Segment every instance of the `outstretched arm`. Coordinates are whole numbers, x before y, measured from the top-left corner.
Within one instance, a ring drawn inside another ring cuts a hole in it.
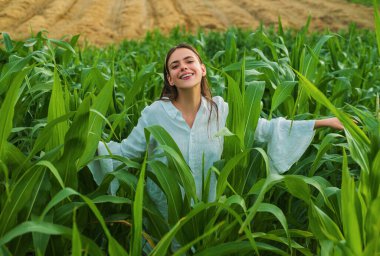
[[[325,127],[329,127],[338,130],[343,130],[344,128],[344,127],[341,122],[340,122],[338,118],[334,117],[333,118],[329,118],[318,120],[315,121],[314,129]]]

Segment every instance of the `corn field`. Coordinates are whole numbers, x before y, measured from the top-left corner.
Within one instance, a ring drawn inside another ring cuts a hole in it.
[[[308,33],[308,22],[301,31],[284,30],[279,22],[277,30],[262,27],[254,31],[231,29],[223,33],[214,32],[189,34],[178,28],[165,37],[157,31],[150,33],[141,41],[125,41],[121,44],[100,48],[78,44],[79,36],[63,40],[49,38],[47,32],[40,32],[23,41],[14,41],[11,34],[2,33],[0,58],[0,255],[307,255],[380,255],[380,57],[380,15],[375,11],[376,31],[364,31],[351,26],[341,33]],[[98,141],[121,140],[131,132],[143,108],[159,98],[163,82],[163,65],[166,51],[178,42],[188,42],[195,46],[205,61],[213,95],[223,96],[229,103],[230,113],[226,124],[233,135],[226,137],[222,159],[209,170],[205,170],[204,190],[208,191],[210,173],[216,173],[218,178],[216,201],[209,202],[194,195],[194,179],[175,142],[162,128],[153,126],[146,129],[146,137],[155,136],[169,160],[167,165],[147,155],[141,159],[130,159],[119,156],[95,156]],[[280,117],[295,120],[337,116],[345,126],[344,133],[326,129],[318,130],[311,145],[301,159],[284,175],[270,174],[265,149],[255,144],[253,136],[259,116],[269,119]],[[107,176],[98,187],[87,166],[92,160],[112,157],[123,164]],[[168,220],[163,217],[145,191],[144,182],[148,176],[164,191],[168,205]],[[108,187],[115,178],[121,186],[115,195],[109,194]]]

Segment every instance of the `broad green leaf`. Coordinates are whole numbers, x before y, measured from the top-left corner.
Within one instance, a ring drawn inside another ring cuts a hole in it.
[[[214,226],[206,232],[192,241],[181,248],[174,253],[173,256],[177,256],[182,255],[188,251],[192,246],[208,236],[209,236],[213,233],[217,231],[217,230],[221,228],[224,223],[222,222]]]
[[[287,188],[287,191],[294,196],[301,199],[308,204],[310,204],[309,203],[311,199],[311,194],[310,190],[308,186],[302,179],[297,176],[293,175],[287,175],[284,177],[284,181]]]
[[[124,255],[128,255],[124,248],[113,238],[109,230],[106,225],[105,221],[103,217],[93,201],[86,196],[83,195],[76,191],[71,188],[65,188],[58,192],[55,196],[48,204],[40,217],[42,221],[47,212],[53,207],[66,198],[73,195],[79,196],[86,204],[88,206],[99,222],[108,240],[108,251],[109,255],[113,256]],[[70,237],[72,234],[70,231]]]
[[[328,133],[323,139],[320,145],[319,146],[316,158],[314,160],[308,176],[310,177],[314,176],[315,173],[320,164],[322,158],[326,152],[330,149],[333,144],[332,144],[336,138],[343,137],[339,134],[333,133]]]
[[[61,83],[58,73],[55,67],[54,74],[54,78],[53,87],[51,95],[49,104],[48,117],[48,123],[66,114],[66,110]],[[56,125],[53,129],[51,134],[50,139],[47,145],[47,150],[51,150],[63,144],[64,144],[64,139],[65,135],[69,128],[67,122],[61,122]],[[63,153],[63,150],[60,151]]]
[[[42,233],[36,232],[32,232],[33,243],[34,249],[35,250],[37,255],[44,255],[46,254],[46,250],[50,241],[50,236],[51,235]],[[53,217],[52,215],[45,217],[45,221],[51,223],[53,222]],[[31,218],[32,221],[37,221],[40,219],[36,216],[32,215]]]
[[[32,53],[27,56],[23,58],[19,58],[15,61],[10,61],[9,63],[5,64],[1,71],[2,71],[0,75],[0,95],[8,91],[9,87],[9,83],[13,84],[17,84],[18,79],[23,79],[26,74],[26,72],[22,77],[22,73],[29,69],[22,70],[28,65],[28,64],[32,57],[34,53]],[[14,75],[12,79],[12,77],[13,73]]]
[[[39,221],[28,221],[20,224],[1,237],[0,238],[0,246],[1,246],[20,236],[28,233],[35,232],[52,235],[60,235],[65,237],[70,240],[72,236],[72,230],[64,226],[47,222]],[[91,255],[103,256],[104,255],[98,245],[90,239],[82,235],[81,238],[83,242],[89,250]]]
[[[231,255],[235,254],[242,255],[255,255],[254,251],[252,248],[251,244],[247,241],[234,241],[222,244],[215,245],[217,246],[210,247],[196,254],[197,256],[216,255],[220,256],[225,255]],[[260,251],[267,251],[271,254],[282,255],[290,255],[280,249],[273,246],[272,245],[260,242],[257,242],[257,246]]]
[[[88,163],[93,157],[101,137],[102,127],[103,122],[100,116],[95,112],[91,112],[89,119],[89,127],[87,137],[86,147],[78,163],[78,167],[81,167]],[[94,110],[103,115],[105,115],[109,105],[112,100],[112,93],[114,85],[114,78],[112,77],[106,84],[95,98],[91,107]]]
[[[50,42],[52,42],[58,46],[64,49],[69,51],[73,54],[76,54],[75,50],[74,50],[70,44],[64,41],[60,40],[53,39],[49,39]]]
[[[221,207],[226,210],[241,224],[242,222],[241,218],[234,212],[232,208],[231,208],[226,205],[218,203],[206,203],[201,202],[196,204],[192,210],[188,214],[178,221],[172,229],[163,237],[152,251],[151,256],[161,255],[165,255],[174,237],[179,230],[196,215],[206,210],[210,207],[216,206]],[[245,228],[243,228],[244,232],[248,237],[251,250],[255,250],[257,252],[256,244],[252,236],[248,235],[251,233]]]
[[[161,162],[157,161],[151,161],[147,163],[157,178],[159,185],[162,189],[166,196],[168,204],[168,222],[173,225],[180,219],[181,211],[183,202],[182,201],[182,196],[181,191],[178,185],[178,183],[175,179],[170,173],[166,165]]]
[[[279,106],[281,104],[289,97],[290,97],[292,93],[296,83],[295,81],[285,81],[280,84],[277,87],[272,97],[271,109],[270,110],[269,118],[271,118],[272,115],[274,110],[276,110]]]
[[[344,237],[336,223],[324,212],[311,201],[310,200],[309,215],[309,221],[312,232],[313,232],[317,239],[322,240],[328,239],[329,240],[333,241],[334,243],[338,243],[343,240],[344,240]]]
[[[228,161],[221,171],[218,179],[216,191],[216,197],[218,198],[224,193],[227,186],[227,181],[228,177],[233,169],[237,166],[244,157],[246,157],[250,150],[245,150],[245,151],[236,155]]]
[[[58,182],[61,187],[62,188],[66,187],[65,186],[63,181],[60,175],[58,170],[56,168],[51,162],[44,160],[43,160],[36,163],[36,166],[43,166],[47,167],[54,176]]]
[[[193,198],[196,203],[198,200],[196,192],[196,188],[194,178],[190,169],[183,157],[181,152],[173,139],[162,127],[158,126],[150,126],[145,129],[150,132],[160,145],[159,147],[165,152],[168,159],[171,164],[175,167],[176,171],[174,174],[180,182],[184,189],[186,194],[188,195],[188,199]]]
[[[255,202],[254,203],[248,210],[248,214],[242,225],[239,230],[239,233],[242,233],[244,229],[248,226],[249,226],[255,215],[261,203],[263,202],[265,194],[269,191],[268,190],[276,184],[282,181],[284,178],[283,176],[276,174],[270,174],[265,180],[265,182],[261,188]]]
[[[34,196],[38,195],[38,188],[40,187],[44,173],[39,166],[38,168],[32,168],[26,171],[19,180],[17,180],[10,190],[10,195],[4,203],[1,210],[0,217],[0,237],[4,235],[10,229],[17,224],[17,220],[22,218],[18,215],[21,210],[27,207],[33,207],[32,201]]]
[[[11,39],[8,33],[4,32],[0,33],[2,34],[5,47],[5,48],[8,53],[12,52],[13,48],[13,44]]]
[[[148,151],[146,150],[138,181],[135,195],[133,205],[133,220],[132,245],[130,255],[137,255],[141,254],[142,250],[142,237],[143,215],[143,205],[144,189],[145,175],[148,155]],[[150,135],[146,135],[147,146],[149,144]]]
[[[260,212],[265,212],[270,213],[276,217],[276,218],[281,224],[286,233],[288,239],[289,247],[290,245],[290,235],[289,233],[287,221],[285,216],[283,212],[280,208],[273,204],[263,203],[261,203],[257,211]]]
[[[363,240],[360,224],[363,220],[360,219],[356,212],[358,205],[356,202],[356,195],[357,191],[355,183],[354,178],[350,177],[348,168],[347,157],[345,152],[343,149],[343,157],[342,176],[341,199],[341,215],[343,226],[343,230],[346,241],[348,246],[355,255],[360,255],[362,252],[362,238]]]
[[[62,157],[55,163],[65,185],[76,189],[78,182],[77,171],[79,170],[78,163],[79,158],[81,157],[86,146],[87,137],[88,129],[90,99],[87,97],[81,104],[78,109],[74,117],[74,119],[70,127],[65,135],[64,142],[64,148]]]
[[[76,222],[76,211],[75,210],[73,216],[73,220],[72,239],[72,247],[71,254],[74,256],[81,256],[82,254],[82,244],[80,235]]]
[[[363,169],[364,171],[369,172],[369,168],[367,156],[368,149],[370,142],[368,138],[364,133],[353,121],[348,115],[337,109],[335,107],[319,89],[314,85],[305,77],[297,71],[295,71],[299,77],[303,81],[302,85],[305,90],[318,102],[323,105],[327,108],[341,121],[345,128],[347,139],[349,143],[351,152],[352,152],[353,156]]]
[[[56,125],[62,122],[67,122],[72,115],[75,114],[71,112],[54,120],[50,122],[39,132],[38,136],[33,145],[33,147],[28,155],[26,160],[21,163],[23,163],[20,167],[20,169],[24,168],[26,165],[36,154],[44,149],[48,143],[50,138],[51,137]],[[55,159],[55,154],[54,154],[50,157],[48,157],[48,161],[52,161],[52,159]],[[59,153],[58,151],[57,154]]]
[[[154,68],[156,64],[157,63],[151,63],[142,67],[142,68],[137,75],[137,77],[132,86],[128,91],[127,94],[129,96],[125,98],[124,106],[127,108],[131,106],[133,103],[137,94],[142,90],[144,89],[143,85],[145,84],[147,79],[154,73]]]
[[[10,87],[0,109],[0,159],[4,159],[5,155],[5,149],[7,141],[13,127],[13,120],[16,102],[17,102],[22,90],[20,90],[21,85],[26,76],[30,71],[30,69],[25,69],[20,72],[14,77]]]
[[[256,129],[258,121],[261,111],[261,100],[263,96],[265,88],[265,82],[260,81],[256,82],[248,83],[247,86],[244,97],[244,108],[245,122],[246,122],[244,130],[245,142],[245,147],[251,147],[253,143],[254,137],[254,133]]]

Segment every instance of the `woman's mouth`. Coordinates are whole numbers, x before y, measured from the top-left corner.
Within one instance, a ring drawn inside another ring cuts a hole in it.
[[[191,73],[186,74],[182,75],[181,74],[180,79],[185,80],[189,79],[192,75],[193,77],[193,74]]]

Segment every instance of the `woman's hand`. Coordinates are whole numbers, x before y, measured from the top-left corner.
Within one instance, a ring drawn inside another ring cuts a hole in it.
[[[341,122],[340,122],[338,118],[334,117],[333,118],[329,118],[318,120],[315,121],[314,129],[315,128],[329,127],[333,129],[339,130],[343,130],[344,128],[344,127]]]

